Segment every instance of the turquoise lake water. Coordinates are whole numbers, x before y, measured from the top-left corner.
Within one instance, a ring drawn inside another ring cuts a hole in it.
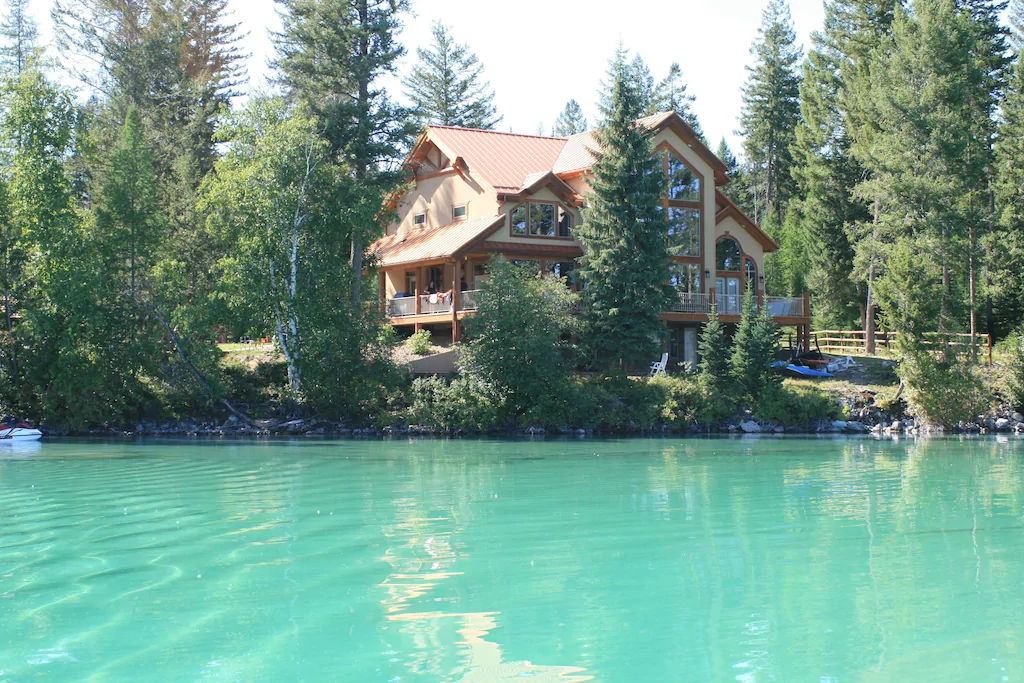
[[[795,438],[544,441],[54,442],[34,446],[0,445],[0,682],[49,681],[1017,681],[1024,680],[1024,438],[907,440]]]

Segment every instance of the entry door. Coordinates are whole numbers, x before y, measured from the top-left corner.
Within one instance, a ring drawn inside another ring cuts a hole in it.
[[[716,289],[717,309],[719,314],[739,314],[741,307],[740,282],[739,277],[718,277],[716,280]]]

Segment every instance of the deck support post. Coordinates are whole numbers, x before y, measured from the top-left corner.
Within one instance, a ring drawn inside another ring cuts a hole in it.
[[[461,262],[459,259],[455,259],[452,268],[451,306],[452,320],[452,344],[458,342],[461,336],[459,326],[458,314],[459,302],[461,295],[460,278]]]

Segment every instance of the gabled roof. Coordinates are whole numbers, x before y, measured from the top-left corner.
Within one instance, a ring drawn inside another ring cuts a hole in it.
[[[779,248],[778,244],[751,219],[730,199],[722,191],[716,190],[716,203],[723,208],[716,214],[716,225],[730,217],[734,218],[746,231],[758,241],[765,253],[773,252]]]
[[[496,215],[487,217],[470,219],[457,222],[444,226],[418,229],[399,234],[387,235],[377,240],[370,246],[369,251],[376,256],[381,267],[388,267],[409,263],[454,257],[463,248],[479,238],[484,238],[504,222],[504,215]]]
[[[460,157],[465,161],[471,172],[477,175],[499,192],[517,192],[523,187],[524,179],[531,175],[551,170],[565,142],[566,138],[552,138],[499,132],[495,131],[431,125],[426,130],[428,137],[452,158]]]

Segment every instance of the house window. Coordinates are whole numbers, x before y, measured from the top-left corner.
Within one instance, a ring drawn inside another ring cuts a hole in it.
[[[424,211],[419,213],[415,213],[413,217],[413,226],[420,226],[425,225],[426,221],[426,214]]]
[[[571,231],[573,227],[573,217],[570,211],[554,203],[530,201],[515,208],[510,215],[511,234],[520,236],[559,237],[567,238],[571,236]]]
[[[678,291],[690,293],[697,293],[701,292],[701,267],[699,264],[681,263],[671,263],[669,269],[669,284]]]
[[[543,203],[530,203],[529,219],[530,223],[530,235],[553,237],[555,236],[555,205]]]
[[[758,281],[757,278],[757,269],[756,265],[752,259],[746,257],[744,267],[745,277],[747,282],[747,286],[756,289]]]
[[[557,207],[558,215],[558,236],[566,238],[571,237],[571,232],[573,225],[573,218],[571,212],[570,212],[560,206]]]
[[[466,218],[468,210],[466,203],[461,205],[457,205],[453,207],[453,219],[457,220]]]
[[[700,209],[669,206],[667,212],[669,253],[673,256],[686,257],[700,257],[700,238],[701,216]]]
[[[666,154],[666,171],[668,200],[675,201],[700,202],[700,179],[685,163],[673,154]]]
[[[716,267],[718,271],[741,272],[742,254],[739,245],[735,240],[729,237],[724,237],[717,242],[716,249]]]
[[[528,204],[523,204],[515,209],[512,213],[511,218],[511,231],[513,235],[528,235]]]

